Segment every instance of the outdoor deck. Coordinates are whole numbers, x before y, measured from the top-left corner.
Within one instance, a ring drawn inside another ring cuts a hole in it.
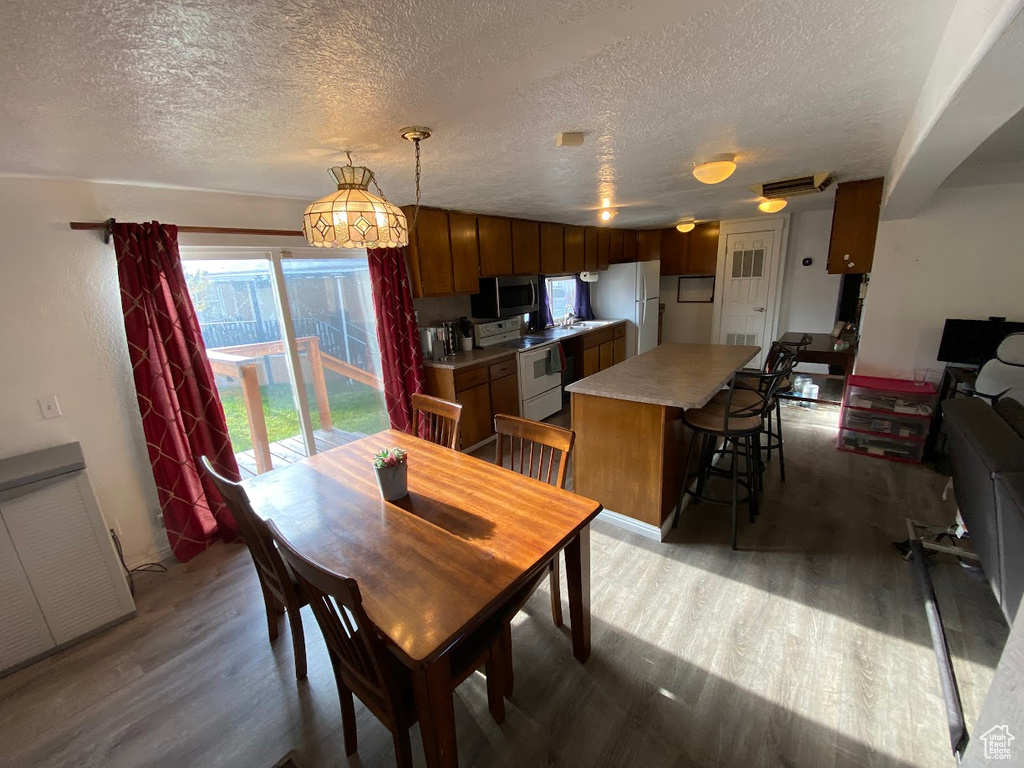
[[[304,445],[300,436],[297,435],[274,443],[270,443],[270,452],[273,464],[275,468],[296,462],[306,457]],[[360,433],[349,432],[337,429],[333,429],[329,431],[315,430],[314,436],[317,453],[323,452],[333,448],[347,444],[366,436]],[[236,459],[242,480],[258,475],[254,453],[252,449],[236,453]]]

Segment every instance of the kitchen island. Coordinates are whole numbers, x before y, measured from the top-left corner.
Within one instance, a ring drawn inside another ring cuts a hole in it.
[[[703,407],[741,368],[757,356],[761,348],[754,346],[668,343],[567,386],[572,398],[572,427],[576,434],[573,463],[574,490],[581,495],[599,500],[605,509],[601,517],[654,539],[663,540],[671,523],[671,514],[679,498],[689,436],[679,417],[684,410]]]

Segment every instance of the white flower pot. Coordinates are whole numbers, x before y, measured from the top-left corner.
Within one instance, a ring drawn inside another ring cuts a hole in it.
[[[395,501],[408,495],[408,463],[403,463],[393,467],[374,467],[379,488],[382,498],[386,501]]]

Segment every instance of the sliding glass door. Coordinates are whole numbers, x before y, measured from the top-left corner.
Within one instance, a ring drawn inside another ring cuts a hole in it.
[[[182,247],[183,266],[227,418],[230,435],[243,476],[259,474],[388,427],[380,382],[379,350],[376,337],[365,252],[358,251],[347,257],[292,256],[292,252]]]

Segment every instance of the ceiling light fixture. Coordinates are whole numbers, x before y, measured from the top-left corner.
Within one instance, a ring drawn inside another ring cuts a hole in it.
[[[614,214],[611,210],[605,209],[601,211],[600,216],[601,220],[606,222],[610,220]]]
[[[690,218],[681,220],[676,226],[677,230],[682,233],[686,233],[692,231],[695,227],[695,223],[694,219]]]
[[[760,203],[758,207],[762,212],[769,213],[776,213],[787,207],[788,201],[784,199],[766,199]]]
[[[399,208],[388,201],[377,183],[373,172],[367,167],[353,165],[350,152],[346,152],[348,165],[332,167],[329,171],[337,183],[337,192],[315,201],[306,208],[303,217],[303,230],[308,243],[316,247],[353,248],[390,248],[408,245],[410,229],[405,215]],[[429,129],[419,127],[403,128],[400,135],[416,144],[416,210],[413,221],[414,228],[418,213],[420,193],[420,174],[419,141],[430,136]],[[377,194],[368,190],[372,183]]]
[[[602,198],[602,208],[609,208],[611,204],[610,198],[604,197],[606,198]]]
[[[699,181],[705,184],[717,184],[729,178],[736,169],[735,154],[721,154],[713,157],[708,161],[695,165],[693,172],[694,177]]]

